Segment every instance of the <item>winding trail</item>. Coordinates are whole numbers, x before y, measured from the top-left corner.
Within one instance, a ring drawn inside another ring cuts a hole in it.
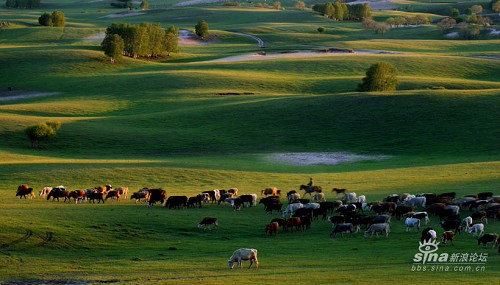
[[[264,41],[260,38],[254,35],[249,34],[235,31],[228,31],[230,32],[241,35],[252,38],[253,39],[257,42],[260,48],[265,48],[265,46]]]

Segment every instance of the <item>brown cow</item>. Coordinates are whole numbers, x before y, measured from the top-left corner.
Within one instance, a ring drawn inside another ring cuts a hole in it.
[[[281,193],[281,191],[275,187],[271,187],[267,188],[263,189],[265,190],[261,190],[261,195],[266,196],[270,195],[273,196],[279,196]]]
[[[445,246],[447,241],[450,241],[452,246],[454,246],[454,245],[453,241],[455,236],[454,232],[450,231],[445,231],[442,236],[441,241],[441,243]]]
[[[71,191],[68,196],[69,196],[69,201],[72,197],[75,201],[75,204],[77,204],[79,200],[81,204],[81,202],[84,198],[85,200],[85,192],[82,190],[73,190],[75,191]]]
[[[16,197],[20,196],[20,200],[23,196],[26,200],[26,196],[29,196],[30,198],[31,199],[35,197],[35,196],[33,192],[33,188],[29,188],[28,185],[21,185],[17,187],[19,188],[18,189],[16,193]]]
[[[266,226],[266,235],[268,235],[272,236],[274,234],[276,236],[278,232],[279,228],[279,226],[278,222],[271,222],[270,224]]]
[[[135,192],[132,194],[130,199],[136,199],[136,204],[139,200],[140,202],[143,198],[146,201],[148,201],[150,196],[150,192],[146,190],[140,190],[142,191]]]
[[[121,196],[123,196],[126,200],[128,197],[128,187],[119,187],[115,189],[120,195]]]
[[[334,188],[333,187],[332,192],[335,192],[337,196],[340,194],[345,194],[347,193],[347,189],[341,188]]]
[[[293,233],[293,229],[295,226],[295,230],[298,231],[300,228],[300,231],[303,231],[303,227],[301,223],[301,219],[298,217],[292,217],[287,220],[287,228],[290,228]]]
[[[107,192],[105,200],[107,200],[109,198],[113,199],[116,198],[119,202],[120,200],[120,193],[116,190],[109,190],[111,191]]]

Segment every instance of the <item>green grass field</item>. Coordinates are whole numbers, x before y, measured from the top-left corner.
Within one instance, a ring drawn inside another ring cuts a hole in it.
[[[235,211],[228,207],[206,204],[202,209],[169,210],[158,205],[151,207],[126,199],[99,204],[51,202],[39,197],[31,200],[14,198],[18,184],[28,184],[38,192],[42,187],[64,185],[70,190],[91,188],[99,185],[128,186],[132,193],[144,187],[162,187],[170,195],[193,196],[205,190],[238,188],[241,194],[252,194],[272,185],[288,192],[313,179],[324,188],[328,202],[340,199],[330,192],[333,187],[346,188],[375,202],[393,193],[456,192],[458,197],[489,191],[497,193],[500,182],[500,121],[497,114],[500,106],[499,38],[485,35],[474,41],[447,40],[435,25],[392,29],[383,36],[364,30],[358,22],[334,22],[308,10],[297,11],[292,1],[282,1],[285,11],[256,8],[245,2],[240,8],[224,7],[221,3],[175,7],[179,1],[150,0],[150,10],[143,15],[111,18],[107,15],[128,12],[110,7],[110,1],[42,1],[44,7],[34,10],[0,8],[0,20],[11,24],[0,32],[0,284],[283,284],[389,284],[438,282],[445,284],[492,284],[498,279],[500,264],[498,248],[478,246],[470,234],[457,235],[454,246],[439,247],[439,253],[489,254],[484,267],[448,268],[448,272],[412,272],[413,257],[417,253],[420,233],[405,231],[404,222],[393,219],[390,237],[363,238],[363,233],[330,239],[331,223],[319,220],[309,230],[266,237],[264,228],[277,214],[266,214],[262,205]],[[121,63],[112,65],[100,49],[100,36],[109,24],[150,22],[191,30],[199,19],[208,21],[211,33],[205,44],[181,44],[180,52],[159,60],[125,59]],[[486,1],[398,1],[396,10],[373,11],[376,20],[423,13],[439,20],[451,7],[488,6]],[[355,90],[370,65],[380,61],[388,61],[399,69],[401,84],[396,92],[359,93]],[[260,60],[224,61],[220,59],[260,52],[257,42],[232,31],[252,34],[264,39],[268,55],[333,47],[384,53],[325,56],[301,56]],[[273,159],[275,153],[333,153],[337,152],[383,156],[387,159],[316,165],[287,164]],[[52,119],[63,123],[55,139],[33,151],[23,129]],[[259,270],[228,270],[227,261],[233,251],[244,246],[259,249]],[[37,19],[43,12],[61,9],[68,19],[66,28],[39,27]],[[219,231],[203,233],[196,226],[207,215],[220,219]],[[13,87],[15,94],[48,94],[12,100],[6,87]],[[500,233],[500,222],[490,219],[485,231]],[[442,234],[438,217],[432,216],[430,226]],[[317,33],[318,26],[327,28],[324,34]],[[222,92],[248,95],[220,96]],[[464,209],[462,218],[471,213]],[[490,27],[499,30],[497,22]]]

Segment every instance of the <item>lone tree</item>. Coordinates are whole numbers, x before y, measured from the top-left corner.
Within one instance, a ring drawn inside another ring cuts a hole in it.
[[[41,123],[37,125],[31,126],[25,129],[25,132],[31,143],[33,149],[38,149],[40,142],[45,140],[49,140],[55,137],[58,129],[60,128],[61,124],[60,122],[44,122],[46,123]]]
[[[196,26],[195,24],[195,31],[196,35],[197,35],[203,39],[209,34],[209,30],[208,23],[204,20],[200,20]]]
[[[385,62],[374,63],[366,72],[366,76],[362,79],[362,83],[358,85],[358,91],[366,92],[377,91],[395,91],[397,86],[399,85],[398,72],[395,66],[389,63]]]
[[[175,26],[171,26],[167,29],[165,37],[165,42],[167,54],[169,56],[173,53],[178,51],[178,50],[179,28],[176,28]]]
[[[107,56],[111,57],[110,58],[111,63],[115,64],[115,60],[119,60],[122,56],[124,51],[124,41],[120,35],[116,34],[108,34],[105,38],[101,44],[101,46]]]

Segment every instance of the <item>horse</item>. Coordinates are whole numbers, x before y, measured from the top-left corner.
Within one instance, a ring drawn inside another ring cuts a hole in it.
[[[332,192],[335,192],[337,196],[340,194],[346,194],[347,190],[348,189],[340,188],[334,188],[333,187]]]
[[[310,189],[309,185],[301,185],[299,189],[300,190],[305,190],[304,197],[306,194],[310,194],[311,196],[311,193],[316,192],[321,193],[322,191],[322,190],[321,186],[312,186],[312,189]]]

